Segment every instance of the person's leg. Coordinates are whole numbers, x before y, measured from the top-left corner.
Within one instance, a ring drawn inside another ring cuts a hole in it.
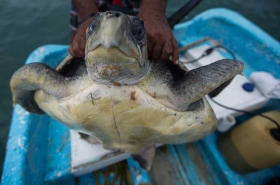
[[[94,0],[100,12],[103,12],[111,10],[113,4],[113,9],[116,11],[122,11],[123,13],[126,13],[132,15],[137,15],[141,2],[141,0],[122,0],[121,5],[120,7],[120,0],[116,0],[116,2],[113,1],[115,0]],[[70,18],[70,41],[72,42],[77,30],[79,27],[81,23],[81,20],[75,9],[74,5],[72,4],[71,3]],[[123,10],[121,8],[121,6],[125,6]],[[115,8],[118,7],[117,9]]]
[[[77,12],[76,11],[75,7],[73,3],[71,3],[70,18],[70,39],[71,43],[75,35],[77,30],[79,27],[81,23],[81,19]],[[111,8],[111,1],[113,0],[94,0],[98,9],[100,12],[104,12],[110,10]]]
[[[72,3],[70,13],[70,41],[71,43],[75,35],[77,30],[81,23],[81,20],[75,9],[74,5]]]

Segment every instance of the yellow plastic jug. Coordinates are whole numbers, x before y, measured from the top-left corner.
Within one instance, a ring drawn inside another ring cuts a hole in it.
[[[256,116],[241,124],[222,136],[218,140],[218,147],[230,167],[237,172],[243,174],[262,169],[270,167],[275,165],[280,164],[280,141],[273,137],[270,131],[272,129],[276,130],[277,126],[271,121],[265,118],[258,116]],[[274,120],[280,125],[280,111],[271,111],[264,114]]]

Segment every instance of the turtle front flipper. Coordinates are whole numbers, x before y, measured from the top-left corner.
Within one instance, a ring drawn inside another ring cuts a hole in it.
[[[184,77],[179,80],[175,82],[171,85],[170,89],[173,95],[171,100],[178,105],[182,105],[182,106],[190,104],[200,99],[214,90],[218,88],[223,84],[232,79],[238,74],[242,73],[244,67],[243,63],[236,60],[223,59],[208,65],[186,72]]]
[[[68,79],[61,75],[56,71],[50,67],[42,63],[33,63],[25,65],[15,72],[11,79],[10,84],[11,89],[13,98],[13,104],[20,104],[23,108],[32,113],[45,114],[38,106],[34,99],[34,95],[35,91],[41,89],[57,98],[66,97],[69,93],[69,88],[66,88],[67,84],[71,83],[71,79]]]

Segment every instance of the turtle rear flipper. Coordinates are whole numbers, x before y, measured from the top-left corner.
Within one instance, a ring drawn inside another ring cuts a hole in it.
[[[153,144],[151,145],[149,145],[141,149],[141,150],[138,154],[134,154],[132,155],[133,159],[137,161],[142,168],[148,171],[151,169],[152,163],[155,156],[155,145]]]

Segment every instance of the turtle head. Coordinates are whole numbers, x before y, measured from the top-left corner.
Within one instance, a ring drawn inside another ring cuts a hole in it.
[[[85,53],[87,70],[90,77],[98,83],[110,85],[112,84],[125,85],[130,85],[135,84],[145,77],[149,68],[150,64],[147,58],[147,41],[143,21],[135,16],[129,16],[119,12],[111,11],[99,13],[94,16],[91,24],[87,30],[87,36]]]

